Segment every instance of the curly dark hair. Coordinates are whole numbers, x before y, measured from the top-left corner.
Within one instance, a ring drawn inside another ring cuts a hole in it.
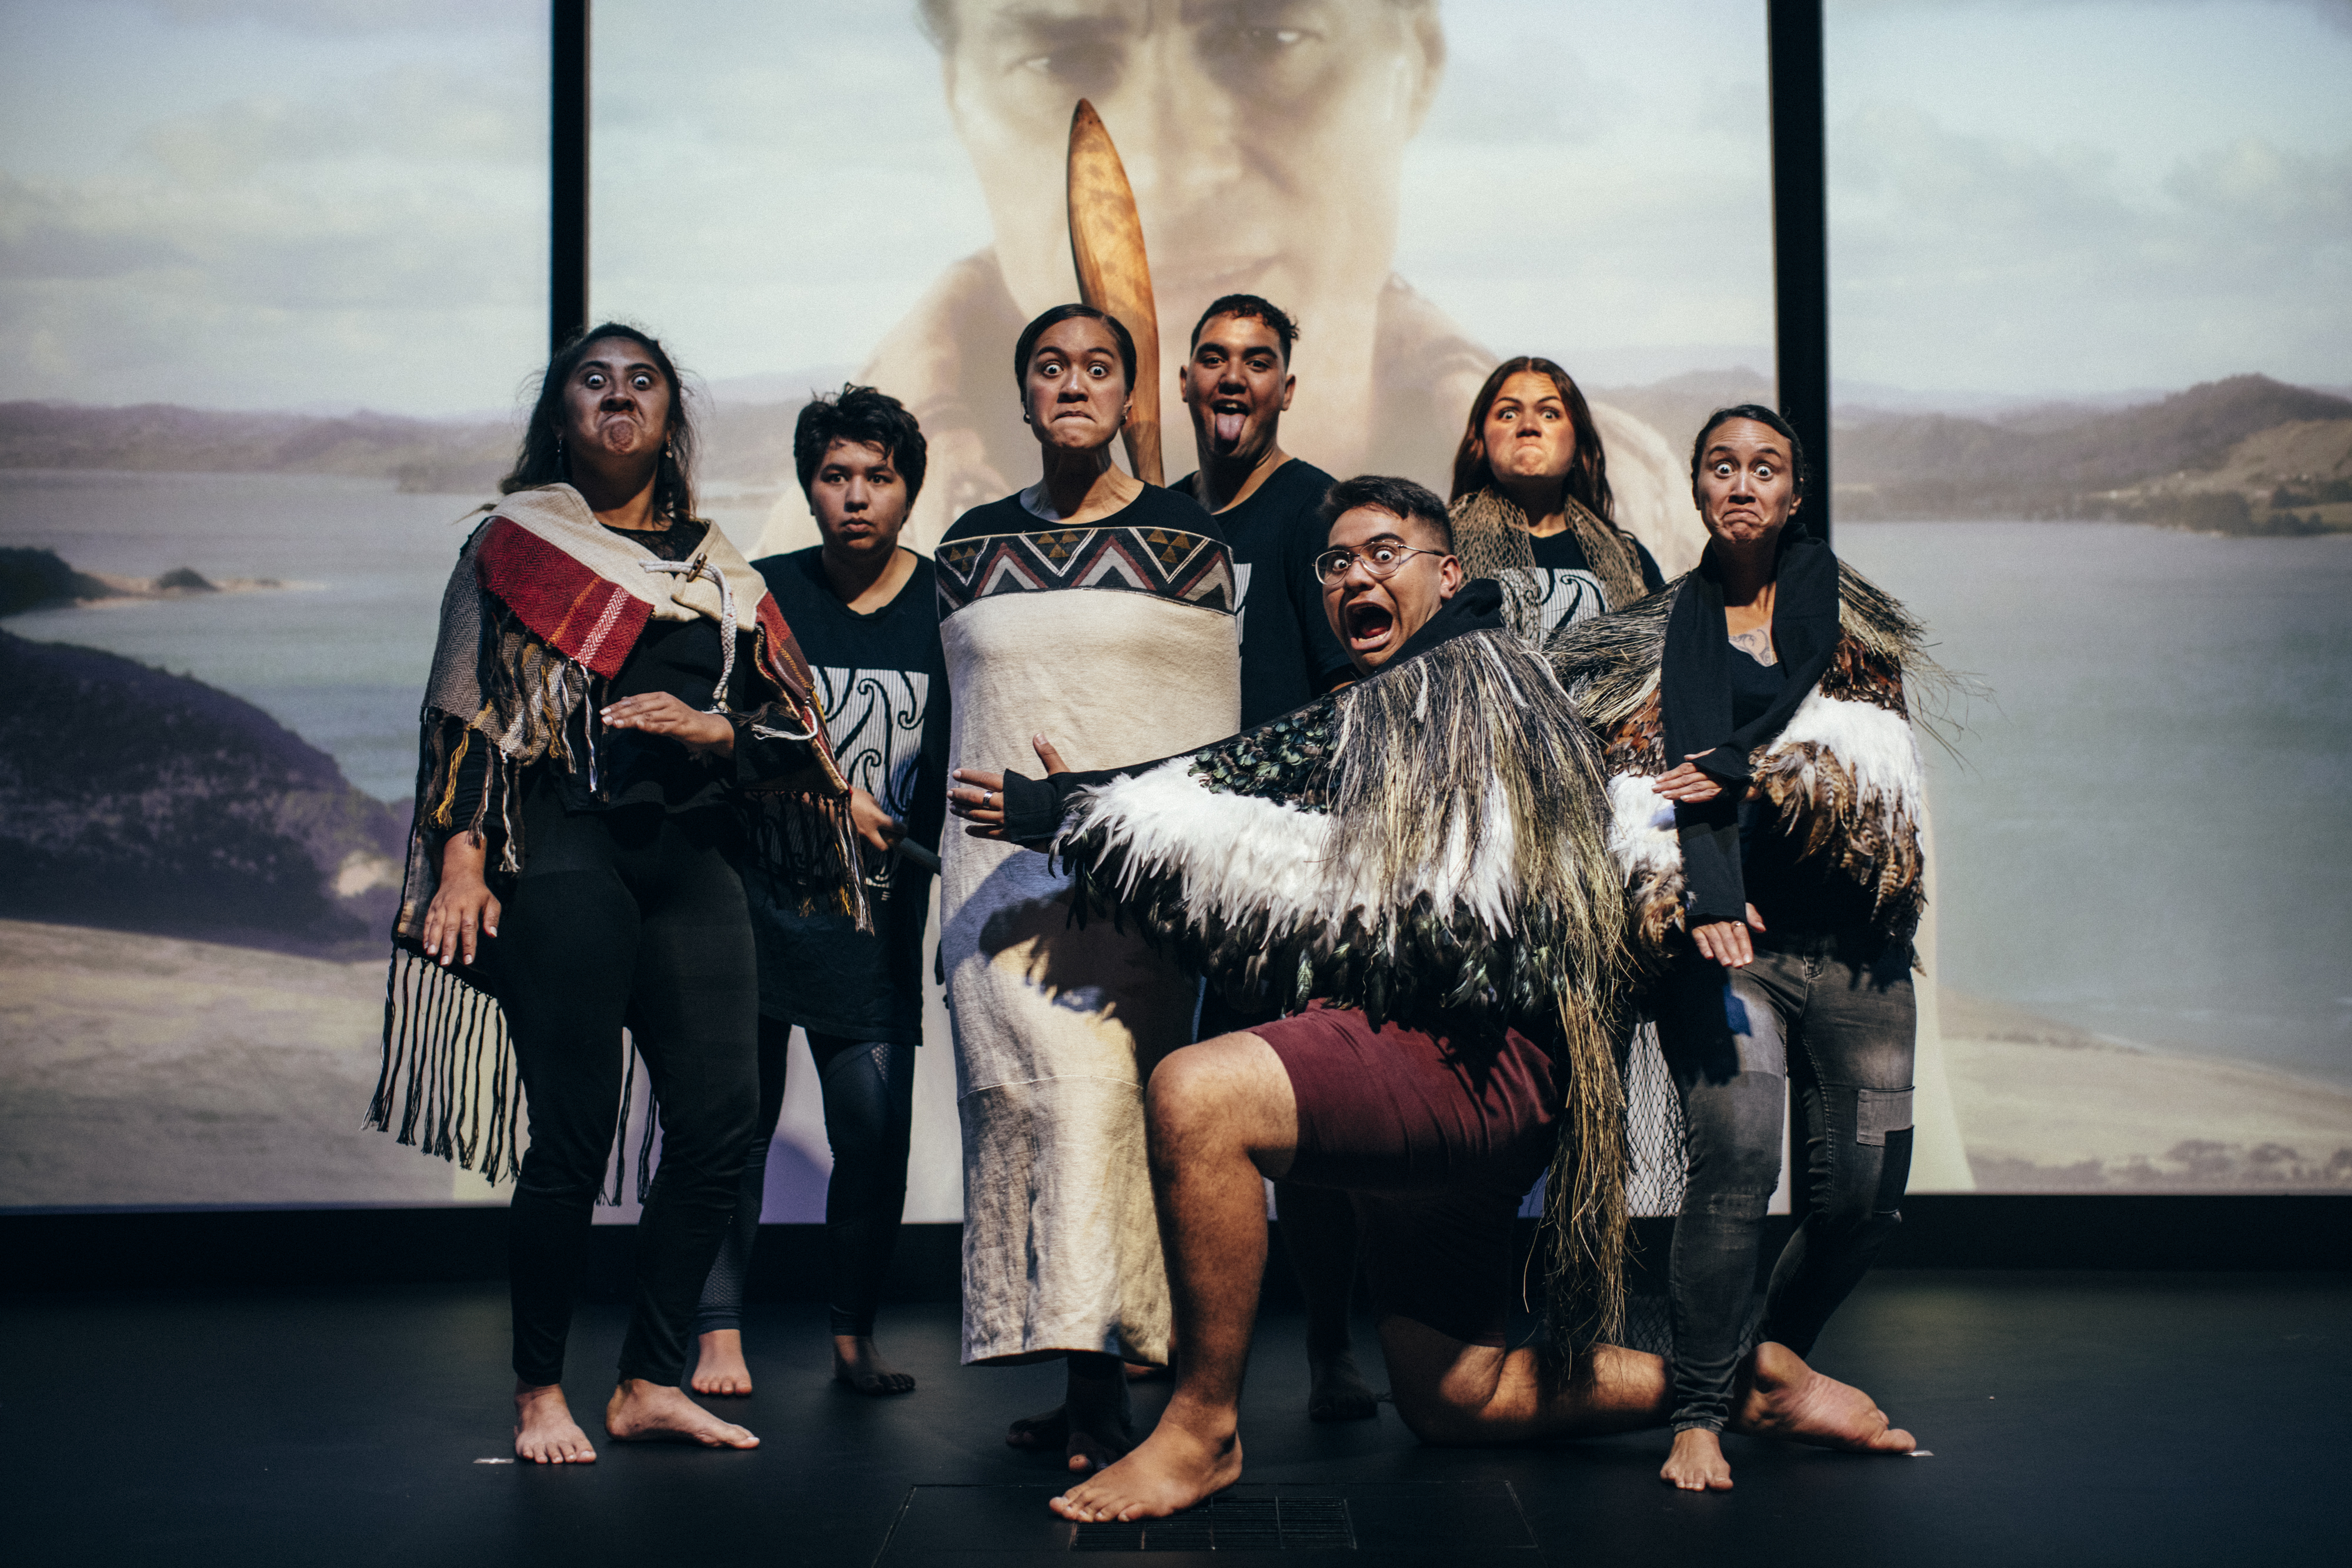
[[[657,465],[653,498],[654,514],[675,523],[692,519],[694,512],[690,477],[698,445],[687,388],[673,361],[657,340],[635,326],[608,321],[578,334],[552,356],[541,375],[539,391],[512,470],[499,482],[501,495],[569,480],[569,472],[561,448],[563,392],[596,341],[619,338],[638,345],[663,377],[671,393],[664,451]]]
[[[1522,371],[1540,374],[1552,382],[1567,408],[1574,437],[1574,453],[1564,481],[1566,493],[1603,520],[1614,523],[1613,497],[1606,475],[1605,452],[1585,397],[1569,372],[1554,361],[1538,356],[1517,356],[1496,366],[1474,399],[1465,432],[1454,460],[1449,500],[1456,501],[1493,483],[1484,435],[1484,422],[1507,380]]]
[[[806,495],[827,450],[835,441],[870,444],[882,449],[906,485],[909,509],[920,493],[927,465],[927,442],[916,418],[899,401],[869,386],[845,383],[837,396],[815,395],[797,416],[793,440],[795,467],[801,487]]]

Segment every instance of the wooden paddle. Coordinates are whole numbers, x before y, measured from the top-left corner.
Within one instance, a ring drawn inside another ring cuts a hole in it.
[[[1150,485],[1163,485],[1157,317],[1142,230],[1132,191],[1109,133],[1091,104],[1081,98],[1073,115],[1067,155],[1067,201],[1072,252],[1082,301],[1118,319],[1134,339],[1137,361],[1129,419],[1121,431],[1133,476]]]

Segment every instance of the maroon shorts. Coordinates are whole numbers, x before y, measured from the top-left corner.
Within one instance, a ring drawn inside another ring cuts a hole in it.
[[[1314,1005],[1301,1014],[1250,1028],[1281,1057],[1298,1106],[1298,1144],[1286,1181],[1349,1192],[1364,1229],[1377,1310],[1410,1318],[1467,1343],[1503,1345],[1515,1282],[1513,1224],[1517,1209],[1551,1160],[1560,1094],[1551,1056],[1522,1034],[1454,1038],[1390,1022],[1375,1032],[1361,1011]]]

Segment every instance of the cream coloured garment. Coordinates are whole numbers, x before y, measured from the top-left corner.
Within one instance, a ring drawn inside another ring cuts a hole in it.
[[[968,837],[952,822],[942,841],[941,936],[956,1051],[965,1177],[963,1360],[970,1363],[1049,1350],[1097,1351],[1155,1365],[1168,1360],[1171,1316],[1146,1159],[1141,1090],[1157,1061],[1190,1040],[1199,988],[1166,956],[1101,919],[1071,924],[1066,883],[1042,853]],[[1030,736],[1044,733],[1075,770],[1090,770],[1158,758],[1223,737],[1238,728],[1238,649],[1230,611],[1156,593],[1104,588],[1061,588],[980,596],[945,616],[942,633],[952,691],[951,766],[1038,773]]]

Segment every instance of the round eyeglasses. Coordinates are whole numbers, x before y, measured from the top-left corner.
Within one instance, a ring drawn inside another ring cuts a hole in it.
[[[1381,542],[1360,551],[1344,548],[1330,549],[1314,558],[1313,565],[1319,580],[1328,586],[1343,579],[1352,565],[1360,563],[1375,580],[1384,580],[1395,574],[1412,555],[1426,554],[1444,557],[1447,551]]]

